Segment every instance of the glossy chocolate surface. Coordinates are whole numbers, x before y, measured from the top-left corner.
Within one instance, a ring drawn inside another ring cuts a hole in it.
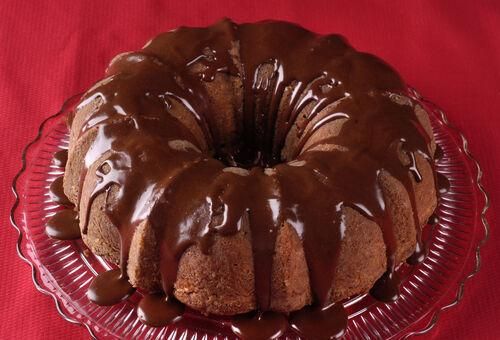
[[[290,317],[290,323],[293,328],[308,339],[326,340],[336,338],[340,338],[344,333],[347,326],[347,317],[346,312],[341,303],[337,303],[324,307],[311,306],[306,307],[299,311],[293,313]]]
[[[344,229],[346,207],[350,207],[376,222],[381,228],[387,251],[387,272],[372,290],[383,301],[391,301],[397,297],[398,279],[395,272],[395,245],[394,232],[379,180],[381,172],[386,171],[401,182],[408,192],[414,213],[414,222],[419,236],[420,230],[413,192],[414,183],[422,180],[416,161],[417,154],[432,162],[430,142],[416,116],[412,105],[392,100],[391,95],[405,93],[406,87],[396,72],[374,56],[356,51],[339,35],[318,35],[292,24],[274,21],[237,25],[227,19],[207,28],[181,28],[160,35],[138,52],[124,54],[114,59],[107,71],[107,78],[92,88],[83,98],[80,107],[100,97],[102,105],[84,121],[81,135],[94,128],[98,133],[85,158],[85,173],[92,164],[100,162],[96,175],[98,180],[86,206],[90,207],[93,199],[113,186],[117,186],[117,196],[113,204],[106,204],[106,212],[122,237],[121,273],[125,273],[130,240],[138,225],[146,220],[150,223],[159,242],[161,275],[164,292],[171,297],[180,257],[190,245],[199,244],[208,253],[214,235],[232,235],[240,231],[245,221],[251,230],[257,305],[261,314],[252,322],[242,319],[234,324],[235,333],[250,334],[260,327],[266,327],[271,335],[280,333],[282,317],[270,312],[272,261],[278,229],[286,223],[292,226],[302,241],[309,271],[311,287],[316,307],[306,309],[293,316],[290,322],[306,337],[328,338],[342,334],[346,320],[340,303],[332,307],[330,294]],[[216,128],[216,114],[208,104],[205,83],[213,81],[220,72],[241,79],[243,86],[243,100],[237,134],[239,138],[228,145]],[[114,272],[110,282],[119,283],[120,290],[100,289],[98,276],[89,292],[90,299],[102,305],[120,301],[130,292],[123,277]],[[204,144],[183,124],[169,112],[174,101],[187,108],[203,135]],[[151,314],[169,308],[149,296],[141,308],[146,322],[157,325],[162,318]],[[339,132],[311,145],[307,142],[326,125],[334,121],[342,122]],[[297,138],[288,157],[282,152],[291,134]],[[325,326],[321,334],[314,333],[314,322]],[[227,171],[227,167],[242,167],[248,171]],[[239,47],[239,59],[233,55],[235,41]],[[336,149],[320,149],[318,145],[337,145]],[[270,71],[270,77],[262,78],[263,67]],[[408,159],[407,163],[401,161],[401,154]]]
[[[104,306],[114,305],[115,304],[122,301],[130,296],[135,290],[128,281],[127,277],[122,274],[120,269],[115,269],[101,273],[96,277],[94,278],[89,287],[87,294],[89,300],[99,305]]]
[[[137,314],[142,322],[148,325],[156,327],[163,326],[180,320],[184,312],[184,306],[173,298],[166,296],[163,294],[148,294],[141,299],[137,308]]]
[[[446,176],[444,174],[438,173],[437,174],[437,185],[439,193],[440,194],[442,195],[449,191],[450,187],[450,183]]]
[[[59,151],[54,154],[52,163],[56,166],[61,167],[65,167],[68,157],[68,150],[66,149],[64,149]]]
[[[77,212],[71,209],[66,209],[59,211],[46,222],[46,227],[45,231],[48,236],[56,239],[63,240],[68,240],[77,239],[81,237],[78,217]]]
[[[59,176],[52,182],[49,189],[49,193],[52,200],[55,202],[65,206],[71,206],[73,205],[69,199],[67,197],[64,192],[63,187],[63,176]]]
[[[257,340],[276,339],[285,333],[288,327],[288,322],[287,318],[283,313],[269,312],[262,312],[252,313],[249,315],[238,316],[233,318],[231,328],[234,333],[244,340]]]

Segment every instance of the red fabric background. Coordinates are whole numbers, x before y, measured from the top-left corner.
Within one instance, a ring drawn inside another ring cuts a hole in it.
[[[226,1],[204,0],[130,2],[106,1],[13,1],[1,0],[0,5],[0,181],[0,216],[2,223],[0,230],[0,311],[0,338],[44,339],[87,338],[86,330],[61,320],[51,300],[36,291],[31,281],[28,267],[19,260],[15,252],[15,233],[8,223],[8,213],[14,200],[9,190],[11,179],[20,167],[21,150],[34,136],[41,121],[58,110],[66,98],[85,89],[101,76],[106,65],[115,54],[140,47],[153,35],[180,25],[207,25],[226,15],[237,21],[254,21],[269,18],[291,20],[318,32],[337,32],[345,35],[355,47],[379,55],[400,71],[404,78],[424,95],[442,107],[451,119],[468,137],[473,154],[477,157],[485,172],[484,183],[492,201],[492,207],[488,214],[492,229],[490,240],[483,252],[483,267],[478,276],[467,283],[464,300],[458,306],[442,314],[437,327],[426,337],[447,339],[500,338],[499,309],[500,254],[497,250],[500,234],[496,230],[500,183],[497,173],[500,169],[500,36],[500,6],[492,1],[398,1],[383,5],[370,1],[275,1]]]

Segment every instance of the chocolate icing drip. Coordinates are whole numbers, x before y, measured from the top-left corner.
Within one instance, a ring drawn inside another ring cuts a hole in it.
[[[49,190],[49,194],[52,200],[55,202],[65,206],[70,206],[74,205],[71,202],[67,197],[64,192],[63,185],[63,176],[60,176],[55,179],[51,184]]]
[[[128,298],[135,290],[130,284],[125,276],[122,275],[120,269],[115,269],[101,273],[91,282],[87,293],[89,300],[99,305],[104,306],[113,305]]]
[[[54,154],[52,163],[56,166],[61,167],[65,167],[68,157],[68,150],[66,149],[64,149],[59,151]]]
[[[380,301],[387,302],[391,302],[396,300],[399,296],[399,290],[400,278],[398,273],[393,270],[389,270],[376,282],[370,291],[371,296]]]
[[[419,171],[417,167],[415,155],[413,152],[408,153],[408,154],[410,158],[410,163],[409,170],[413,176],[416,182],[421,182],[422,180],[422,176]]]
[[[244,340],[259,340],[276,339],[285,333],[288,327],[288,320],[283,314],[272,312],[259,312],[248,315],[233,317],[231,327],[233,332]]]
[[[436,145],[436,148],[434,156],[435,161],[438,161],[442,159],[444,155],[444,153],[442,147],[438,145]]]
[[[422,229],[419,220],[413,183],[410,177],[409,177],[403,182],[406,188],[412,188],[409,194],[413,219],[416,230],[416,248],[413,254],[407,259],[407,263],[414,265],[422,262],[425,258],[427,250],[425,245],[422,240]],[[410,163],[408,167],[410,173],[416,183],[420,183],[423,178],[418,169],[415,154],[413,153],[407,153],[410,159]],[[393,284],[399,287],[399,279],[392,279],[388,276],[385,280],[384,277],[380,279],[388,284]],[[395,288],[385,290],[389,292],[389,297],[382,297],[382,301],[394,299],[390,295],[392,295],[391,291],[398,289],[398,287],[393,287]],[[377,296],[381,295],[382,290],[379,288]]]
[[[160,294],[151,294],[143,297],[139,303],[137,310],[138,317],[145,324],[155,327],[163,326],[181,320],[184,310],[184,306],[173,298]]]
[[[435,225],[439,223],[439,218],[435,213],[431,215],[428,220],[427,224],[430,225]]]
[[[81,235],[80,230],[78,216],[77,212],[72,209],[65,209],[59,211],[47,221],[45,232],[49,237],[61,240],[71,240],[80,238]],[[73,205],[66,196],[63,189],[63,176],[61,176],[56,178],[49,188],[49,195],[54,202],[67,206],[71,206]],[[55,153],[52,160],[53,164],[58,167],[65,167],[68,156],[68,151],[66,148]]]
[[[347,316],[342,304],[335,303],[329,306],[322,308],[315,306],[308,306],[297,312],[292,313],[290,320],[291,327],[307,338],[321,340],[327,340],[335,338],[340,338],[344,334],[347,324]]]
[[[447,177],[444,175],[440,173],[437,173],[437,185],[439,193],[442,195],[448,192],[450,188],[450,183]]]
[[[417,241],[416,248],[413,254],[407,259],[407,263],[413,265],[423,262],[427,254],[427,244],[422,241],[421,236],[421,231],[418,231],[417,236]]]
[[[413,209],[416,228],[420,231],[413,192],[414,184],[422,179],[414,156],[421,155],[431,162],[430,137],[426,136],[414,112],[413,104],[402,104],[391,99],[390,93],[405,94],[406,88],[397,73],[374,56],[356,51],[339,35],[320,36],[295,25],[281,22],[236,25],[227,19],[207,28],[183,28],[160,35],[140,51],[121,55],[114,59],[107,71],[107,78],[94,86],[83,98],[80,107],[100,98],[103,104],[85,120],[80,135],[94,129],[97,135],[86,155],[81,187],[86,176],[94,176],[96,185],[79,207],[86,206],[81,224],[85,233],[93,200],[99,195],[106,193],[106,213],[119,232],[121,239],[121,275],[113,271],[113,280],[122,284],[126,279],[126,268],[132,235],[142,222],[152,227],[159,244],[161,277],[165,294],[172,296],[179,259],[190,245],[199,244],[203,252],[208,253],[215,236],[233,235],[248,227],[251,233],[255,278],[256,301],[260,312],[271,309],[271,281],[276,237],[283,224],[291,225],[302,241],[310,276],[311,287],[317,305],[310,315],[322,318],[332,317],[339,322],[326,332],[340,334],[346,318],[336,319],[336,315],[344,313],[340,304],[330,305],[340,247],[345,231],[346,208],[351,208],[377,223],[381,228],[387,251],[387,272],[374,289],[382,299],[397,297],[398,280],[395,273],[395,235],[380,181],[383,170],[399,180],[408,191]],[[243,86],[242,122],[237,124],[239,139],[228,144],[217,128],[216,114],[210,104],[206,85],[215,79],[219,73],[241,79]],[[172,111],[175,103],[184,106],[203,134],[203,142]],[[311,317],[300,313],[291,321],[299,331],[307,335],[312,334]],[[95,301],[116,302],[131,292],[126,288],[109,300],[95,290],[99,277],[91,295]],[[342,122],[338,131],[312,143],[318,133],[331,124]],[[400,157],[406,154],[410,161],[406,166]],[[270,314],[260,314],[263,323]],[[239,57],[235,53],[235,46],[239,46]],[[235,328],[243,330],[246,323]]]
[[[68,240],[77,239],[81,236],[80,232],[79,223],[77,216],[77,212],[71,209],[65,209],[60,211],[59,211],[47,221],[46,226],[45,232],[49,237],[61,240]]]

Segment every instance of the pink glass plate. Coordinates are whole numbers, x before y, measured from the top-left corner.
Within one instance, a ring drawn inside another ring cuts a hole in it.
[[[16,199],[11,212],[11,222],[19,234],[17,245],[18,255],[32,267],[32,278],[37,289],[53,298],[58,312],[66,321],[84,326],[94,338],[172,339],[235,339],[226,320],[204,317],[190,310],[184,322],[162,328],[154,328],[141,324],[134,311],[141,294],[136,292],[131,299],[110,307],[100,307],[89,302],[86,296],[87,287],[95,274],[110,268],[106,261],[88,252],[81,241],[59,241],[48,238],[44,232],[46,220],[61,208],[50,200],[49,187],[52,181],[63,173],[62,169],[51,164],[53,154],[68,145],[68,131],[64,120],[80,97],[76,96],[67,101],[59,112],[42,123],[37,136],[24,150],[22,168],[13,181],[13,189]],[[479,271],[480,263],[480,250],[488,237],[488,226],[485,216],[489,203],[481,183],[482,172],[478,164],[469,153],[466,138],[449,123],[441,110],[412,91],[412,95],[424,105],[430,114],[436,141],[443,151],[443,157],[437,162],[437,171],[445,175],[450,183],[450,190],[442,196],[437,212],[439,224],[427,227],[424,236],[429,245],[429,253],[424,262],[416,266],[410,267],[405,265],[400,268],[405,277],[401,286],[401,296],[396,302],[390,303],[377,302],[367,295],[354,297],[344,303],[350,317],[345,338],[403,338],[426,333],[435,325],[441,312],[457,304],[462,298],[465,282]],[[299,339],[296,334],[290,331],[282,338]]]

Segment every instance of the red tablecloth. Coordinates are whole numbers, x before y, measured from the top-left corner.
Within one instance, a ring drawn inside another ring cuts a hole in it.
[[[497,250],[500,234],[496,231],[498,204],[500,197],[500,152],[500,6],[492,1],[397,1],[384,5],[369,1],[290,1],[166,1],[68,1],[19,1],[1,0],[0,5],[0,171],[1,175],[0,210],[2,225],[0,229],[0,339],[45,339],[86,338],[88,333],[83,328],[67,323],[57,313],[51,299],[38,293],[32,284],[28,267],[19,260],[15,252],[16,234],[9,224],[8,216],[13,200],[9,187],[13,176],[20,167],[21,150],[34,136],[41,121],[59,109],[64,99],[85,89],[101,76],[106,65],[115,54],[140,47],[153,35],[180,25],[207,25],[226,15],[237,21],[253,21],[270,18],[289,20],[319,32],[337,32],[345,35],[355,47],[377,54],[396,67],[407,81],[446,111],[449,117],[468,137],[473,154],[477,157],[485,172],[484,183],[493,203],[488,215],[492,228],[490,241],[482,252],[483,264],[480,274],[467,283],[464,297],[459,306],[443,313],[436,328],[427,336],[431,338],[470,339],[500,338],[500,292],[498,287],[500,279],[500,254]]]

